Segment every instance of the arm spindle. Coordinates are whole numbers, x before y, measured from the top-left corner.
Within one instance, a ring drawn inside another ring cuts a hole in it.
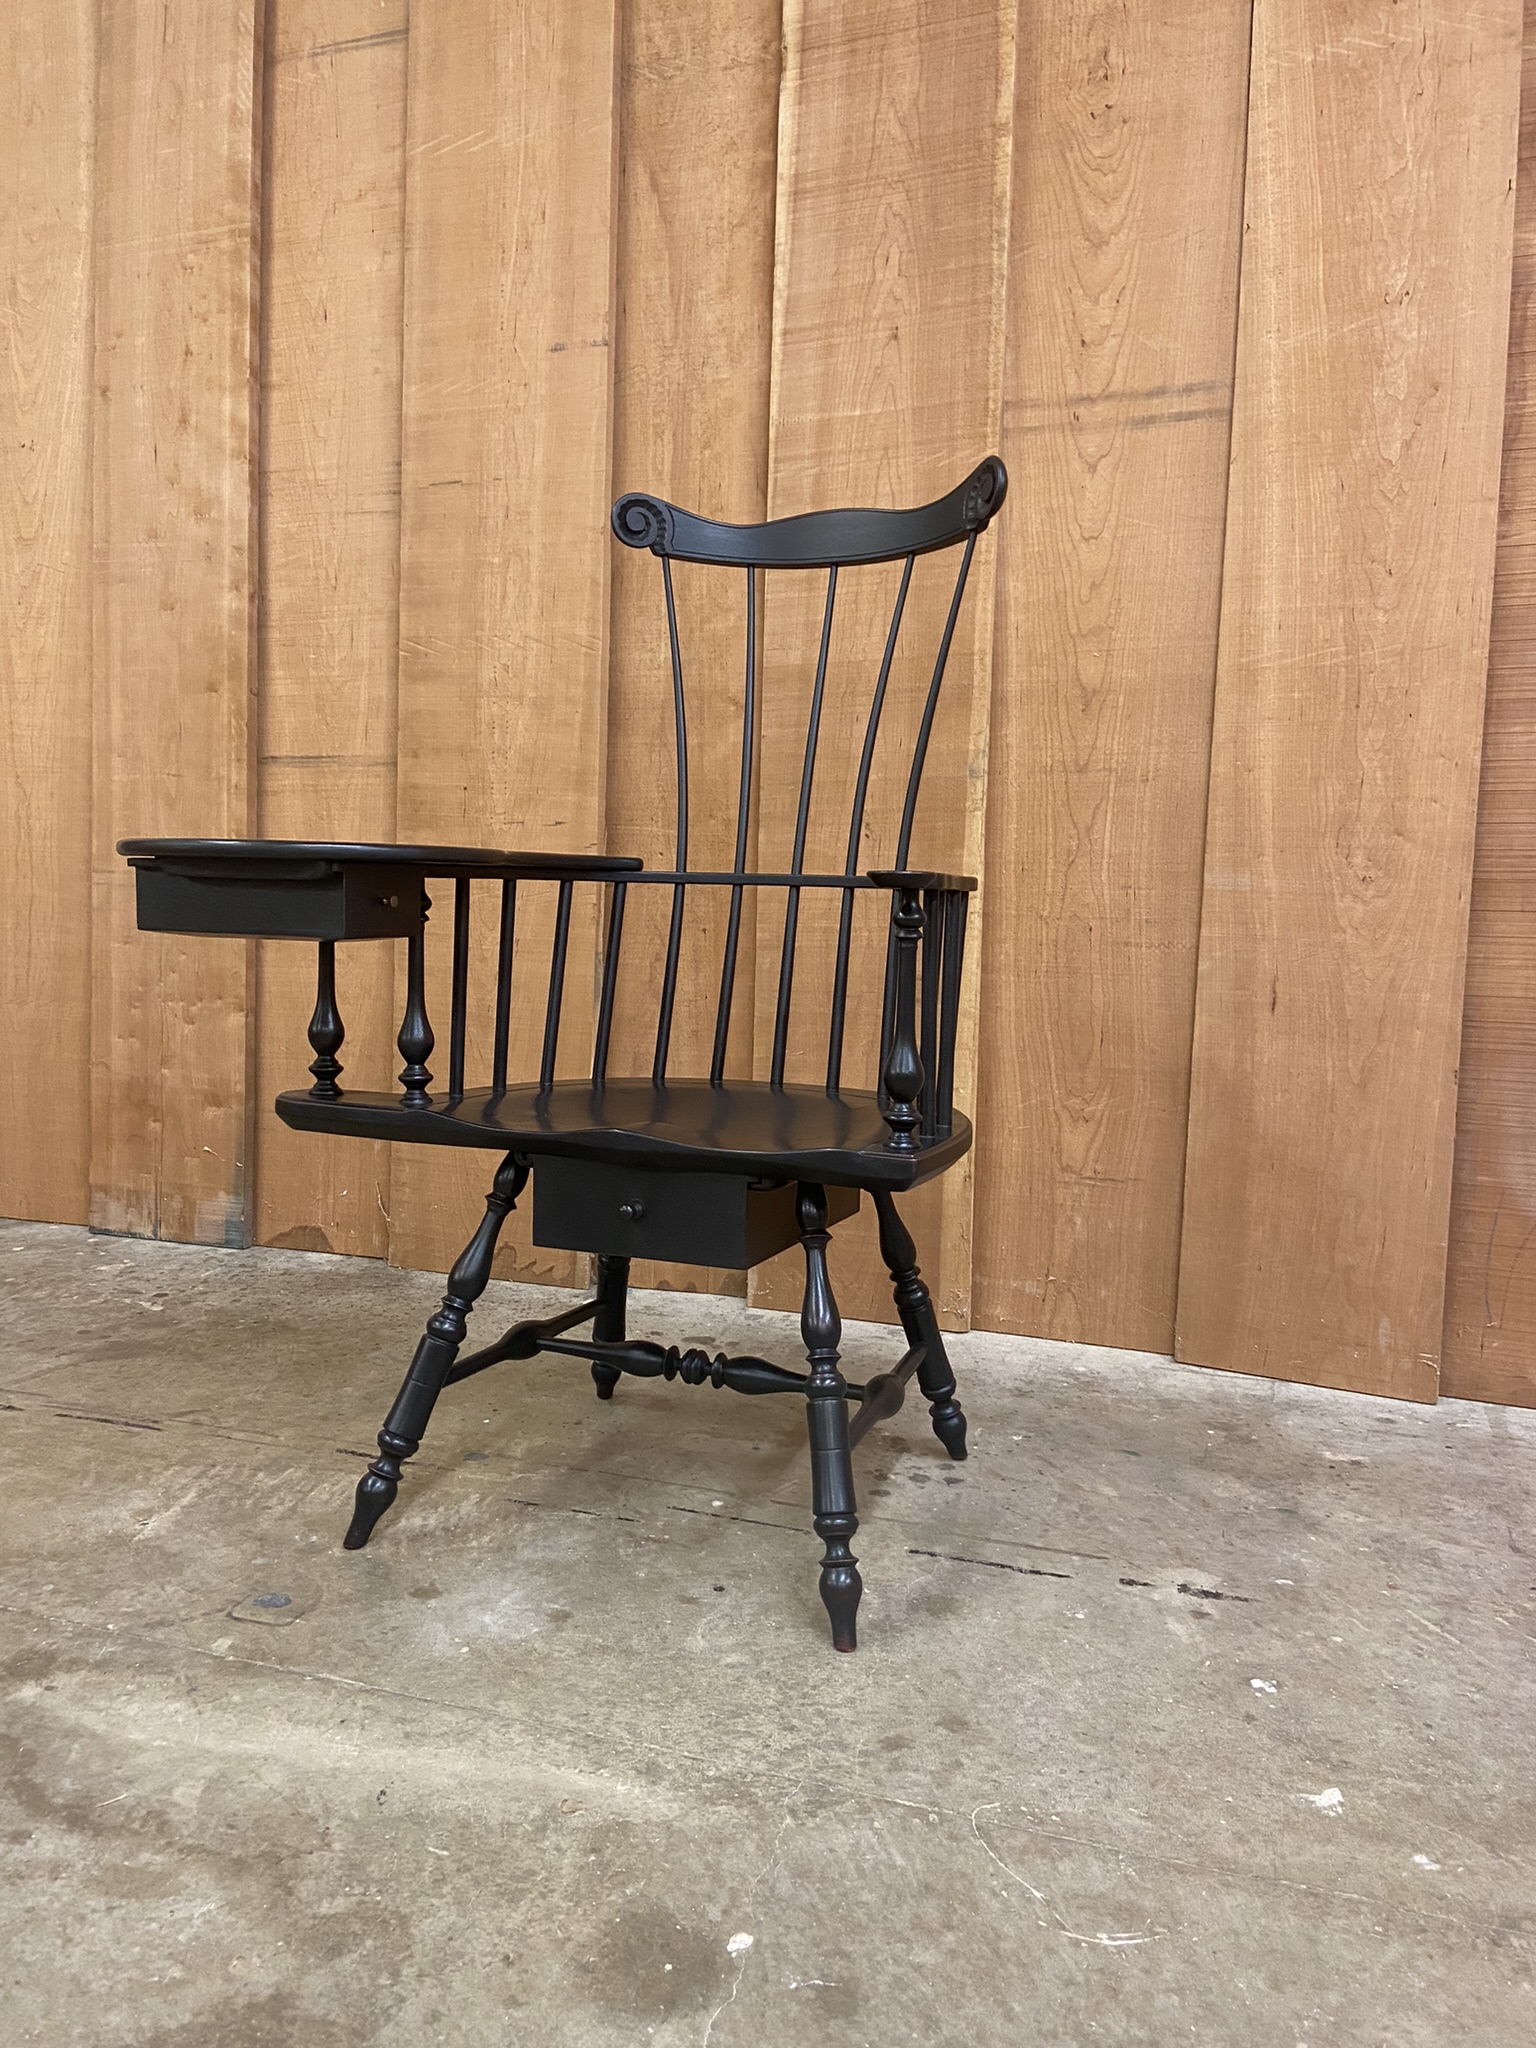
[[[319,941],[316,1002],[308,1029],[309,1042],[316,1056],[308,1069],[315,1078],[309,1094],[320,1099],[335,1099],[342,1095],[337,1080],[342,1068],[337,1056],[345,1035],[335,996],[335,941]]]
[[[921,1120],[924,1137],[936,1136],[936,1081],[942,956],[947,930],[947,899],[937,891],[925,891],[923,896],[924,926],[921,948],[921,993],[919,1053],[923,1074],[921,1097]]]
[[[408,937],[408,973],[406,1006],[396,1045],[405,1063],[399,1076],[405,1104],[412,1106],[425,1105],[430,1099],[428,1087],[433,1077],[425,1063],[434,1048],[435,1040],[426,1011],[424,984],[425,913],[430,907],[429,899],[423,895],[423,925]]]
[[[953,1129],[953,1078],[969,895],[963,892],[953,892],[948,897],[944,941],[940,1004],[941,1010],[935,1114],[937,1135],[947,1138]]]
[[[916,1105],[923,1091],[923,1070],[916,1037],[917,954],[925,923],[920,891],[910,885],[897,885],[893,909],[894,953],[894,1009],[891,1039],[882,1076],[887,1103],[882,1112],[891,1133],[886,1149],[907,1154],[918,1149],[914,1135],[920,1120]]]

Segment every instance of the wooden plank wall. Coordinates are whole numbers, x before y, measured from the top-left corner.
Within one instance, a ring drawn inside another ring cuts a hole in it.
[[[1475,785],[1493,554],[1520,49],[1518,0],[1458,20],[1424,0],[708,0],[681,12],[659,1],[405,0],[18,0],[0,23],[0,430],[19,454],[0,475],[0,994],[10,1033],[0,1077],[0,1209],[124,1230],[448,1263],[481,1204],[485,1161],[288,1134],[264,1104],[303,1076],[309,964],[301,950],[138,936],[115,838],[140,831],[443,837],[671,856],[672,765],[656,565],[607,539],[612,492],[641,487],[727,517],[928,496],[998,446],[1013,480],[952,665],[925,851],[983,872],[961,1082],[981,1121],[974,1166],[911,1205],[944,1320],[1163,1351],[1211,1364],[1432,1398],[1448,1238],[1447,1388],[1536,1401],[1536,1289],[1529,1254],[1531,907],[1523,553],[1529,547],[1528,224],[1519,246],[1483,809]],[[741,621],[683,576],[678,599],[711,715],[694,720],[695,857],[717,857],[737,774]],[[400,993],[393,949],[356,947],[341,960],[348,1080],[387,1086]],[[808,597],[780,583],[764,607],[765,755],[797,752]],[[868,1229],[839,1232],[835,1271],[848,1313],[888,1314]],[[834,683],[861,686],[883,591],[841,596]],[[1478,838],[1458,1178],[1448,1178],[1473,822]],[[521,1218],[499,1270],[574,1282],[581,1262],[530,1250]],[[648,1003],[641,943],[618,1027],[632,1056]],[[591,994],[589,905],[568,995],[577,1035]],[[732,1047],[743,1073],[758,1059],[749,973]],[[799,1279],[785,1267],[755,1276],[754,1300],[791,1306]],[[656,1268],[652,1283],[740,1289],[740,1276]],[[707,1013],[684,1003],[674,1043],[696,1065]],[[781,791],[755,821],[762,854],[785,832]],[[836,777],[819,787],[814,832],[835,839]],[[536,951],[549,909],[528,896],[524,943]]]
[[[825,502],[922,503],[951,488],[995,442],[1001,383],[1015,21],[1011,0],[858,0],[840,7],[790,0],[784,13],[769,511],[787,517]],[[983,839],[995,540],[989,537],[950,658],[912,854],[917,863],[976,873]],[[857,749],[895,598],[897,573],[885,568],[842,577],[807,866],[825,872],[843,867]],[[762,865],[788,867],[825,577],[810,572],[775,578],[765,603]],[[917,565],[869,798],[863,859],[870,868],[893,862],[905,773],[957,566],[947,555]],[[970,1320],[972,1186],[969,1160],[909,1203],[929,1285],[944,1323],[963,1328]],[[838,1235],[838,1283],[846,1313],[894,1320],[870,1206]],[[850,983],[849,1083],[869,1087],[879,1048],[857,1026],[880,1015],[884,931],[863,920],[863,948]],[[802,904],[794,997],[804,1022],[819,1021],[830,989],[835,906],[812,899]],[[803,1261],[788,1254],[754,1276],[752,1298],[766,1306],[799,1306]],[[770,1037],[783,909],[775,902],[761,937],[772,969],[759,975],[760,1036]],[[975,1106],[974,1002],[956,1058],[956,1106]],[[825,1031],[805,1039],[792,1079],[820,1079],[826,1062]],[[968,941],[973,969],[983,937],[979,906]]]
[[[267,62],[263,324],[258,824],[263,837],[395,838],[406,0],[271,0]],[[270,943],[258,946],[254,1233],[259,1243],[380,1256],[388,1250],[389,1146],[362,1142],[339,1145],[288,1130],[262,1108],[298,1075],[314,993],[311,949]],[[349,1085],[378,1089],[392,1085],[395,1022],[391,948],[363,946],[340,949],[337,990],[349,1037],[343,1053]]]
[[[552,9],[535,0],[447,0],[415,13],[409,45],[407,136],[397,828],[403,841],[600,851],[604,840],[611,473],[617,29],[615,0]],[[439,1269],[455,1258],[481,1208],[487,1183],[484,1159],[450,1150],[397,1147],[392,1178],[391,1257]],[[579,1277],[573,1257],[530,1249],[524,1213],[509,1230],[503,1267],[566,1283]],[[527,890],[519,913],[520,951],[548,960],[552,889]],[[590,1012],[591,981],[573,972],[567,988],[565,1041],[574,1045]],[[571,946],[578,961],[594,953],[596,892],[580,891]],[[537,1060],[537,1005],[516,1005],[515,1061]],[[481,917],[471,972],[485,990],[494,961],[494,920]],[[446,1013],[445,947],[437,945],[432,1009]],[[471,1040],[471,1061],[487,1063],[486,1041]]]
[[[624,7],[620,81],[621,143],[614,379],[614,492],[642,490],[743,523],[766,513],[781,25],[779,0],[710,0],[681,12],[667,0],[632,0]],[[612,624],[608,684],[607,847],[670,868],[675,857],[675,766],[662,580],[655,559],[617,547],[612,551]],[[693,705],[689,732],[690,856],[695,865],[729,868],[733,859],[745,662],[745,595],[734,578],[678,564],[675,595]],[[669,895],[660,889],[632,891],[626,914],[626,953],[614,1041],[614,1060],[650,1066]],[[671,1044],[677,1072],[709,1070],[724,921],[707,890],[694,895],[685,962]],[[718,1269],[636,1263],[633,1283],[741,1294],[745,1276]],[[732,1073],[752,1072],[752,921],[745,924],[741,986],[730,1049]]]
[[[246,836],[254,820],[256,344],[263,10],[252,0],[101,0],[95,195],[93,943],[91,1222],[103,1230],[242,1244],[250,1225],[252,947],[136,934],[132,876],[113,849],[121,835]]]
[[[1260,0],[1255,10],[1238,369],[1207,836],[1178,1326],[1178,1355],[1200,1363],[1432,1400],[1439,1361],[1463,965],[1488,641],[1510,272],[1520,44],[1520,0],[1461,16],[1422,0]]]
[[[1536,1406],[1536,1007],[1536,302],[1536,10],[1532,10],[1525,44],[1501,490],[1483,754],[1469,929],[1441,1385],[1447,1395]]]
[[[79,1223],[86,1219],[89,1195],[90,873],[92,264],[96,8],[92,0],[47,10],[10,7],[0,14],[0,884],[0,1010],[7,1042],[0,1063],[0,1213]]]
[[[1235,338],[1247,93],[1248,10],[1217,0],[1108,11],[1093,0],[1056,0],[1035,9],[1019,51],[1007,373],[1001,447],[1015,485],[1000,531],[999,626],[989,785],[981,1133],[977,1156],[976,1320],[984,1326],[1166,1352],[1173,1335],[1207,768],[1214,683]]]

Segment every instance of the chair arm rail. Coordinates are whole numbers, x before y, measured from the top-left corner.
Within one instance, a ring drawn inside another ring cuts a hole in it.
[[[950,893],[973,893],[979,886],[978,877],[923,870],[870,870],[867,878],[877,887],[889,890],[913,888],[923,891],[940,891]]]

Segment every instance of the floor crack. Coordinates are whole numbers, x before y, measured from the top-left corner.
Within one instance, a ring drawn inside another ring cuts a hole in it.
[[[735,2002],[742,1983],[755,1938],[748,1930],[732,1938],[730,1946],[740,1955],[736,1976],[729,1994],[710,2015],[700,2048],[708,2048],[716,2024],[722,2012]],[[782,1851],[783,1838],[792,1818],[791,1804],[787,1802],[777,1830],[769,1857],[750,1885],[745,1901],[744,1917],[748,1916],[760,1888],[778,1864]],[[790,1800],[797,1796],[803,1785],[803,1778],[796,1786]]]
[[[1000,1810],[1001,1802],[985,1802],[972,1810],[969,1819],[973,1835],[990,1859],[1011,1879],[1025,1890],[1037,1904],[1050,1914],[1065,1937],[1079,1943],[1110,1948],[1120,1948],[1144,1944],[1161,1937],[1167,1930],[1153,1929],[1137,1933],[1081,1933],[1072,1929],[1046,1896],[999,1857],[982,1834],[977,1823],[978,1813],[988,1810]],[[1043,1920],[1038,1923],[1043,1927],[1048,1924]]]

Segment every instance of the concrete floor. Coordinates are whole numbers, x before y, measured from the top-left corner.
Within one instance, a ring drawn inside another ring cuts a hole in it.
[[[309,1255],[219,1252],[0,1225],[4,1810],[0,1815],[0,1952],[5,2041],[118,2048],[998,2048],[1194,2042],[1216,2048],[1484,2048],[1536,2042],[1536,1807],[1533,1766],[1536,1414],[1450,1403],[1431,1411],[1202,1372],[1150,1358],[978,1335],[955,1341],[974,1456],[951,1468],[916,1401],[861,1448],[862,1649],[834,1656],[817,1600],[799,1404],[630,1381],[600,1407],[580,1364],[507,1365],[448,1394],[392,1512],[364,1554],[340,1550],[352,1485],[438,1286],[430,1277]],[[637,1296],[636,1334],[701,1337],[795,1361],[794,1323],[717,1300]],[[496,1285],[475,1320],[490,1334],[551,1297]],[[851,1328],[851,1375],[897,1356],[893,1332]]]

